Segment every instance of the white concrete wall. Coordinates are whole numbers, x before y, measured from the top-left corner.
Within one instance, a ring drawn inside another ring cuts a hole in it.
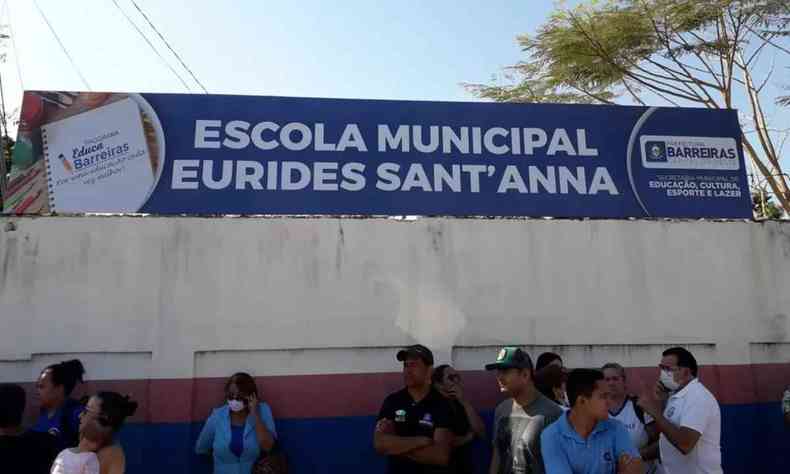
[[[477,368],[494,353],[492,346],[509,343],[562,349],[570,366],[596,364],[614,356],[628,365],[655,365],[655,345],[682,343],[695,345],[701,364],[790,363],[790,227],[787,223],[420,219],[412,222],[378,219],[61,217],[39,218],[1,217],[0,226],[0,380],[32,380],[49,359],[61,360],[68,354],[97,358],[90,378],[172,378],[225,375],[248,364],[265,365],[266,374],[396,371],[391,348],[417,341],[433,346],[442,362],[454,358],[461,368]]]

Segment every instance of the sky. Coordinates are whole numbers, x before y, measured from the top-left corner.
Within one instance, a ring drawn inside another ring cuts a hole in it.
[[[516,41],[518,35],[533,32],[545,21],[557,4],[551,0],[423,1],[374,2],[367,0],[277,2],[265,0],[135,0],[209,93],[349,98],[469,101],[477,99],[463,88],[462,83],[489,83],[502,69],[525,58]],[[141,92],[203,92],[147,24],[130,0],[0,0],[0,22],[15,41],[4,44],[5,62],[0,67],[7,107],[10,112],[20,105],[21,90],[90,90]],[[768,114],[778,128],[790,128],[790,109],[779,110],[767,103]],[[45,15],[88,84],[82,81],[45,22]],[[120,11],[124,11],[149,39],[163,58],[158,57]],[[185,87],[169,68],[176,69],[190,88]],[[776,77],[789,76],[782,67]],[[565,1],[567,7],[582,2]],[[779,80],[769,86],[778,90]]]
[[[435,100],[475,100],[462,88],[461,82],[488,82],[493,74],[522,58],[515,36],[533,30],[546,18],[553,6],[552,1],[526,0],[489,0],[485,2],[467,2],[402,0],[397,2],[348,1],[339,2],[317,1],[284,2],[233,0],[223,2],[200,0],[135,0],[210,93],[360,98]],[[36,0],[93,90],[156,92],[189,92],[128,23],[112,0]],[[16,37],[16,59],[12,44],[5,51],[9,55],[1,70],[10,105],[18,104],[21,87],[15,62],[19,60],[22,86],[28,89],[82,90],[86,88],[58,45],[32,0],[3,0],[2,15]],[[179,66],[142,18],[129,0],[115,0],[149,37],[173,68]],[[193,92],[202,92],[192,80]]]

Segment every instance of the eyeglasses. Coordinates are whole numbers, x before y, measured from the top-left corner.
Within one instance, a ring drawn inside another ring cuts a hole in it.
[[[245,401],[249,396],[245,394],[241,393],[229,393],[228,392],[227,397],[228,400],[232,400]]]

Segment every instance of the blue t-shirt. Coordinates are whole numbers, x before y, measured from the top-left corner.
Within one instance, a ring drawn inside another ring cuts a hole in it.
[[[212,454],[214,465],[214,474],[235,474],[251,472],[253,465],[259,458],[261,453],[254,422],[253,417],[248,416],[243,430],[242,443],[243,449],[240,455],[235,454],[231,449],[233,433],[230,417],[230,410],[227,404],[214,410],[201,431],[195,446],[195,451],[199,454]],[[267,430],[276,439],[277,435],[274,421],[270,407],[262,401],[259,405],[259,415]]]
[[[62,448],[73,447],[78,444],[79,420],[80,415],[84,409],[84,406],[73,400],[69,400],[62,406],[55,411],[51,417],[50,417],[45,409],[42,409],[38,418],[35,424],[30,430],[34,432],[48,433],[54,436],[57,440],[58,445]],[[64,427],[64,421],[68,426]]]
[[[639,453],[633,444],[625,427],[617,421],[612,419],[600,421],[586,439],[582,438],[571,425],[566,412],[562,417],[543,431],[541,435],[541,448],[546,474],[616,474],[620,455],[627,454],[632,457],[639,458]]]
[[[231,440],[229,446],[230,451],[238,457],[240,457],[242,453],[244,448],[243,443],[243,437],[245,426],[243,425],[239,426],[231,425]]]

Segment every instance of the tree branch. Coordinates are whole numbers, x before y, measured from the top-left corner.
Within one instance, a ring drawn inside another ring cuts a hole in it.
[[[743,136],[742,141],[752,162],[764,176],[769,186],[776,197],[779,201],[782,207],[786,212],[790,212],[790,197],[786,193],[787,185],[782,175],[778,176],[782,179],[781,184],[776,182],[776,178],[760,159],[754,148],[747,137]]]
[[[599,101],[603,103],[612,105],[616,105],[616,103],[610,100],[593,93],[585,89],[575,85],[569,83],[569,87],[591,98]]]
[[[789,49],[778,44],[771,39],[764,36],[759,32],[747,25],[743,25],[747,30],[759,38],[767,44],[789,55],[790,55],[790,49]]]
[[[771,63],[771,67],[764,80],[760,86],[755,89],[758,94],[761,93],[765,86],[767,85],[775,70],[775,58],[774,58]]]
[[[645,81],[637,75],[619,65],[600,44],[598,41],[589,34],[572,11],[566,11],[572,22],[573,27],[584,36],[587,41],[595,48],[597,49],[601,58],[607,61],[612,66],[618,69],[620,73],[629,77],[635,81],[653,90],[685,100],[695,102],[699,101],[697,97],[687,95],[681,90],[673,86],[675,90],[673,91]]]
[[[626,80],[623,80],[622,83],[633,99],[641,105],[647,105],[632,89],[630,85],[628,84]]]
[[[755,123],[755,128],[758,132],[758,137],[766,156],[773,167],[777,170],[782,169],[779,162],[770,136],[766,130],[767,126],[764,113],[761,107],[760,100],[753,83],[750,72],[746,69],[742,69],[747,85],[747,93],[752,110],[753,119]],[[787,191],[785,186],[782,191]]]
[[[761,45],[752,53],[746,61],[745,63],[747,67],[755,60],[759,57],[760,52],[770,43],[763,41]]]

